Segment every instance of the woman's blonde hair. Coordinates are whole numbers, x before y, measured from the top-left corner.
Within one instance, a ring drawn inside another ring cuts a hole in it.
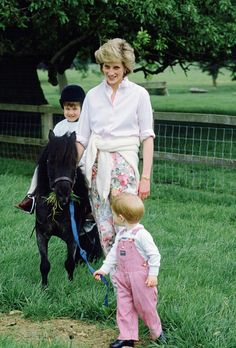
[[[141,199],[136,195],[129,193],[121,193],[117,195],[112,197],[111,202],[111,206],[114,212],[118,215],[122,215],[128,223],[135,224],[133,223],[138,223],[141,219],[144,213],[144,205]]]
[[[123,63],[124,66],[126,70],[126,75],[133,71],[134,66],[135,62],[135,58],[134,51],[130,44],[128,43],[123,39],[118,38],[114,38],[109,40],[104,44],[96,51],[95,52],[95,58],[97,63],[101,65],[104,63],[119,62]]]

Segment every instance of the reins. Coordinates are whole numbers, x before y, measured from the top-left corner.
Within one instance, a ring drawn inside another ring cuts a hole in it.
[[[77,230],[77,228],[74,215],[74,210],[75,210],[74,206],[74,202],[71,200],[69,204],[70,216],[71,221],[71,225],[75,242],[76,242],[80,250],[80,255],[87,265],[89,270],[92,275],[95,271],[95,270],[89,263],[87,258],[87,254],[85,250],[81,248],[81,246],[79,240],[79,231],[81,226],[79,226],[79,230]],[[105,284],[106,288],[106,293],[104,301],[104,305],[107,306],[108,306],[108,300],[109,284],[106,278],[102,275],[101,276],[101,281]]]

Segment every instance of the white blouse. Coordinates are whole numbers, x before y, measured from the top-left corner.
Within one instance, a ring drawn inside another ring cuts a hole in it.
[[[153,114],[149,95],[146,89],[130,81],[125,76],[118,89],[114,101],[111,101],[112,89],[105,80],[97,86],[93,88],[88,92],[84,101],[80,118],[78,123],[77,134],[77,140],[86,148],[91,134],[91,132],[108,140],[118,137],[126,137],[133,136],[137,137],[142,141],[151,136],[155,137],[153,130]]]

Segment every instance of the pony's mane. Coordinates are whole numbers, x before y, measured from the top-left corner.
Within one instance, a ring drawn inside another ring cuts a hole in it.
[[[75,142],[75,138],[68,133],[60,137],[55,136],[50,139],[40,155],[38,162],[38,182],[37,191],[40,192],[45,191],[43,192],[49,191],[49,182],[47,174],[47,162],[49,157],[51,157],[55,163],[62,163],[66,166],[70,167],[72,165],[76,165],[77,157],[77,152]]]
[[[61,162],[70,164],[75,162],[77,158],[77,153],[75,143],[75,138],[71,137],[69,133],[68,133],[63,136],[59,137],[55,137],[49,141],[48,146],[48,150],[50,154],[50,156],[54,158],[54,161],[58,163]]]

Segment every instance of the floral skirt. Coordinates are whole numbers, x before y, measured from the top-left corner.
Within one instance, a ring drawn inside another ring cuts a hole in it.
[[[116,233],[115,228],[113,222],[112,214],[109,197],[105,202],[99,196],[97,190],[96,184],[97,166],[96,162],[93,167],[93,171],[90,194],[90,198],[92,207],[93,214],[96,221],[99,233],[101,245],[104,253],[106,256],[114,243]],[[137,194],[137,183],[133,168],[129,165],[119,153],[113,152],[115,153],[111,153],[112,159],[111,185],[110,190],[110,196],[119,194],[121,192],[127,192]]]

